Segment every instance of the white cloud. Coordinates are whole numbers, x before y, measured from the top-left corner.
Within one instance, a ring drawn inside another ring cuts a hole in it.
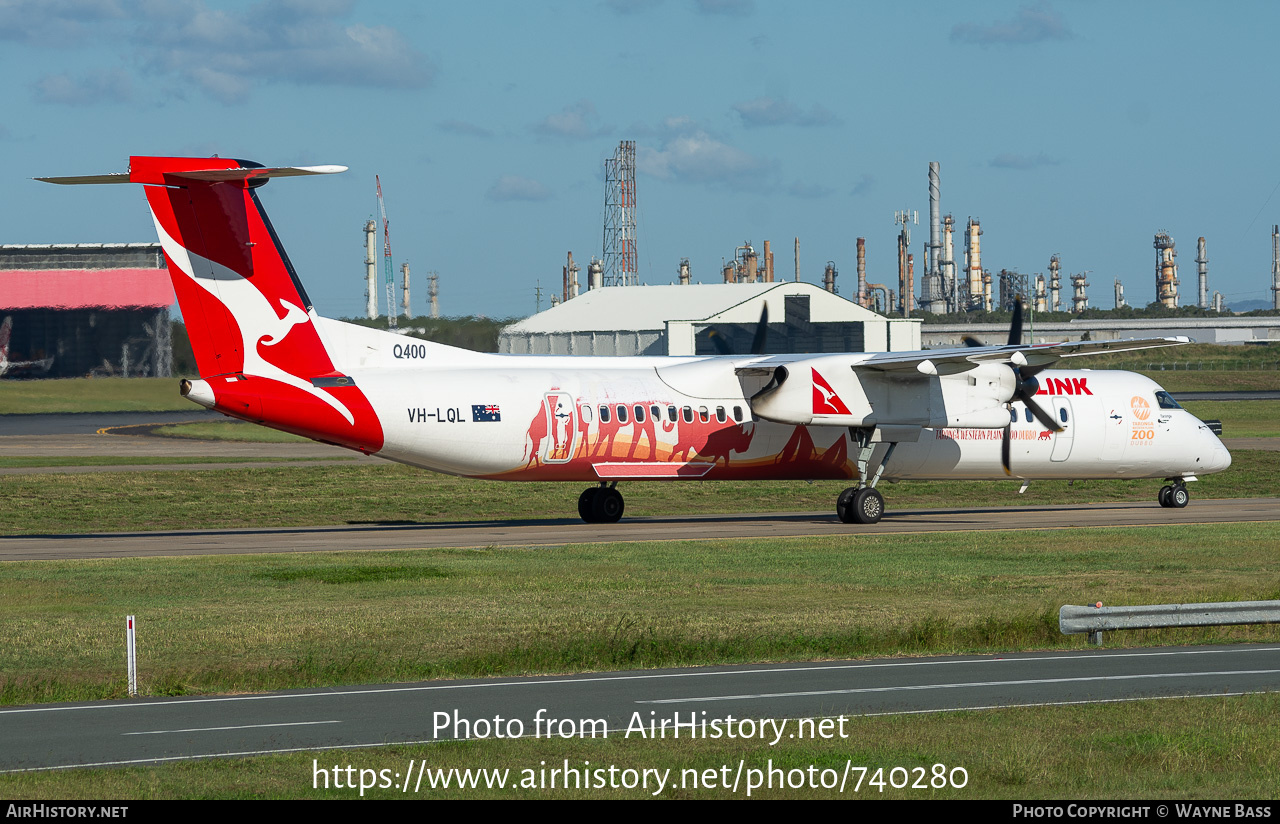
[[[761,97],[752,100],[734,104],[733,108],[746,126],[753,127],[779,125],[824,126],[838,124],[838,120],[831,112],[816,103],[806,114],[797,105],[783,98]]]
[[[1050,157],[1042,152],[1034,156],[1007,152],[1001,154],[989,161],[989,166],[996,168],[1002,168],[1018,170],[1028,170],[1044,166],[1058,165],[1060,161]]]
[[[0,0],[0,39],[49,46],[67,47],[81,44],[92,35],[100,34],[100,25],[125,18],[126,12],[119,0]]]
[[[132,37],[144,68],[154,74],[179,76],[225,104],[245,100],[255,85],[276,82],[315,85],[421,88],[431,84],[435,67],[397,31],[387,26],[338,22],[350,12],[351,4],[345,0],[328,0],[306,3],[295,0],[267,0],[240,12],[207,8],[203,0],[186,0],[181,3],[144,1],[140,5],[139,24]]]
[[[490,130],[475,124],[466,121],[454,120],[446,120],[437,125],[443,131],[466,136],[481,137],[487,138],[493,136],[493,132]]]
[[[827,197],[834,193],[835,189],[817,184],[809,184],[798,182],[794,182],[785,190],[788,194],[794,197],[805,199],[817,199]]]
[[[499,178],[486,194],[486,198],[493,201],[543,201],[550,199],[550,193],[545,186],[536,180],[519,176],[510,175]]]
[[[695,0],[695,6],[700,13],[710,15],[714,14],[719,15],[744,17],[752,14],[756,8],[753,0]]]
[[[106,102],[114,103],[127,102],[133,98],[131,77],[122,68],[99,72],[85,77],[75,78],[66,73],[46,75],[33,84],[35,99],[40,102],[70,105],[88,105]]]
[[[605,0],[605,5],[618,14],[625,15],[644,12],[655,8],[661,4],[663,0]]]
[[[594,105],[585,99],[564,108],[561,112],[549,115],[531,128],[537,133],[547,136],[575,139],[590,139],[608,135],[612,130],[611,126],[594,126],[598,116]]]
[[[762,178],[772,173],[774,164],[718,140],[702,130],[696,130],[667,139],[659,149],[643,146],[637,147],[637,166],[639,171],[663,180],[720,185],[736,188],[765,188]]]
[[[961,23],[953,26],[950,37],[953,42],[976,44],[981,46],[998,45],[1020,45],[1052,40],[1063,40],[1072,38],[1073,34],[1059,13],[1045,0],[1035,4],[1021,6],[1010,21],[983,25],[972,23]]]

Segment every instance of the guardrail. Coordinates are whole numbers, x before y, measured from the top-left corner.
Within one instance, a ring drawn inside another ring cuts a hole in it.
[[[1090,643],[1102,644],[1102,632],[1126,629],[1137,629],[1280,623],[1280,601],[1243,601],[1234,602],[1150,605],[1103,607],[1100,602],[1093,606],[1063,605],[1059,612],[1060,631],[1064,634],[1088,634]]]

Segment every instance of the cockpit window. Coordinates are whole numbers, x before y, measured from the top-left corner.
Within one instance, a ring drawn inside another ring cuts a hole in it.
[[[1154,393],[1160,409],[1180,409],[1182,408],[1168,392],[1161,390]]]

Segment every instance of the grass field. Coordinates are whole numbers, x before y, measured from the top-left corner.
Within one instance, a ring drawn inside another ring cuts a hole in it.
[[[1223,438],[1258,437],[1280,437],[1280,401],[1250,400],[1235,400],[1231,401],[1193,401],[1182,403],[1183,407],[1202,420],[1218,419],[1223,423]]]
[[[1150,378],[1165,389],[1176,394],[1180,392],[1217,391],[1249,391],[1280,390],[1280,371],[1144,371],[1138,372]]]
[[[141,692],[152,695],[247,691],[336,684],[777,660],[1086,646],[1083,638],[1060,635],[1056,612],[1063,603],[1158,603],[1280,599],[1280,574],[1273,563],[1280,545],[1280,526],[1265,523],[1054,531],[576,545],[533,549],[433,550],[5,563],[0,572],[0,704],[121,697],[124,687],[120,616],[138,615]],[[1280,640],[1280,627],[1228,628],[1117,633],[1111,644]]]
[[[574,518],[583,483],[507,483],[456,478],[389,463],[315,467],[301,464],[279,468],[230,468],[216,472],[45,473],[6,477],[6,505],[0,508],[0,535],[375,523],[386,524],[561,517]],[[846,483],[832,482],[633,482],[625,486],[628,516],[754,512],[833,511],[835,499]],[[890,510],[957,506],[1017,506],[1153,500],[1161,482],[1153,480],[1036,481],[1020,496],[1015,481],[908,481],[880,486]],[[1230,471],[1205,477],[1190,487],[1194,499],[1280,495],[1280,460],[1275,452],[1236,450]]]
[[[732,662],[1086,646],[1056,631],[1057,605],[1101,600],[1109,604],[1280,598],[1280,576],[1273,563],[1280,536],[1274,523],[960,535],[880,536],[769,541],[709,541],[540,548],[14,563],[0,567],[0,703],[122,696],[121,615],[138,614],[141,688],[145,694],[189,694],[461,676],[479,676]],[[432,768],[538,770],[542,762],[703,771],[723,766],[840,769],[846,760],[871,768],[964,767],[969,781],[961,790],[860,789],[857,798],[1273,798],[1280,774],[1280,695],[1264,695],[849,719],[849,737],[825,742],[644,741],[617,737],[592,741],[503,740],[309,753],[109,770],[0,775],[0,795],[12,798],[346,798],[356,791],[313,789],[313,763],[404,771],[409,759],[427,759]],[[1109,645],[1280,640],[1280,627],[1113,632]],[[643,791],[452,790],[417,793],[429,798],[646,797]],[[832,797],[831,790],[773,790],[755,794],[767,798]],[[664,798],[734,797],[729,790],[683,790],[664,792]],[[384,788],[367,794],[390,799],[402,794]]]
[[[151,465],[188,465],[194,463],[234,464],[256,462],[264,459],[249,457],[200,456],[196,457],[131,456],[2,456],[0,460],[0,468],[39,468],[92,466]],[[287,458],[271,457],[270,462],[302,462],[326,460],[342,460],[342,455],[334,458],[304,457],[300,458]]]
[[[141,411],[191,411],[198,407],[178,394],[178,378],[74,378],[47,380],[0,380],[0,414],[18,414]]]

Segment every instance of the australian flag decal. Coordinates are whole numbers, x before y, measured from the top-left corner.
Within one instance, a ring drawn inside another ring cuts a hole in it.
[[[500,411],[500,406],[491,404],[489,405],[472,405],[473,422],[496,422],[501,420]]]

